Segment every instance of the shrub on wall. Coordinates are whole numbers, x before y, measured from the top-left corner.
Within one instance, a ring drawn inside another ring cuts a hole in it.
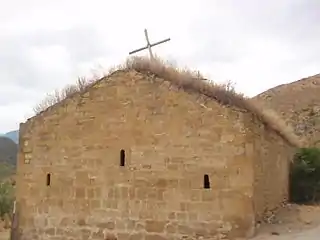
[[[302,148],[298,151],[294,157],[293,162],[291,167],[290,178],[290,198],[292,202],[299,203],[312,203],[320,201],[320,148]]]

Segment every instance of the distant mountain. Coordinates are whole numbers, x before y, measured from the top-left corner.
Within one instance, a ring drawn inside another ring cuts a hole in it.
[[[14,130],[16,131],[11,131],[7,133],[3,134],[0,134],[0,137],[6,137],[10,139],[16,143],[17,145],[19,141],[19,130]]]
[[[7,137],[2,136],[1,138],[0,136],[0,163],[4,163],[12,165],[16,165],[17,160],[18,146],[14,141]]]

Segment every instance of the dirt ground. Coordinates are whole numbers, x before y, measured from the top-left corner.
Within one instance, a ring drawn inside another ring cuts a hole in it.
[[[289,204],[280,211],[278,215],[274,218],[270,224],[262,224],[259,228],[257,236],[251,240],[316,240],[320,239],[320,206],[305,206],[293,205]]]

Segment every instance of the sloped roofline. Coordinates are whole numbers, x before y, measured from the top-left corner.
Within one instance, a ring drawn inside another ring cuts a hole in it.
[[[134,70],[142,74],[153,75],[170,83],[180,89],[189,92],[194,92],[205,96],[215,101],[224,106],[237,108],[238,109],[253,113],[258,119],[268,127],[276,132],[280,136],[290,144],[295,147],[301,147],[303,143],[299,137],[294,132],[291,126],[286,123],[278,114],[270,109],[266,109],[261,103],[253,99],[245,97],[241,94],[235,92],[233,88],[225,84],[218,84],[208,81],[198,72],[187,70],[180,70],[173,66],[163,62],[158,58],[152,61],[146,58],[134,57],[127,60],[125,64],[118,66],[116,71],[102,78],[87,85],[82,89],[66,96],[63,100],[49,107],[35,116],[26,120],[28,121],[44,114],[54,108],[58,107],[66,101],[74,96],[83,94],[100,82],[105,80],[120,72]]]

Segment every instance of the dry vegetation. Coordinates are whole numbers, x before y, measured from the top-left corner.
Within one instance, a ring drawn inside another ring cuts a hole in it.
[[[180,69],[169,63],[164,62],[158,58],[152,61],[146,58],[134,57],[129,59],[122,65],[120,65],[112,69],[109,73],[121,70],[134,70],[141,73],[151,74],[170,82],[177,87],[187,91],[193,91],[204,95],[218,102],[223,105],[234,107],[245,110],[254,114],[267,126],[275,131],[285,139],[292,145],[298,147],[302,146],[302,142],[300,138],[295,135],[294,130],[274,112],[269,109],[265,109],[259,102],[244,97],[243,94],[237,93],[230,82],[223,84],[218,84],[207,81],[199,72],[186,69]],[[80,77],[75,85],[69,85],[60,91],[56,91],[54,95],[49,95],[34,109],[36,113],[40,113],[49,107],[77,93],[85,91],[86,89],[99,80],[100,79],[86,80]]]

